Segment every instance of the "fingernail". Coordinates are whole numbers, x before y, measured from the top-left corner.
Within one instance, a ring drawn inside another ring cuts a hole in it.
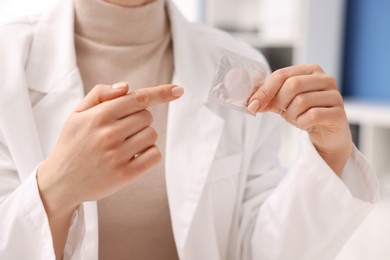
[[[172,91],[172,95],[176,97],[179,97],[183,95],[184,93],[184,88],[183,88],[179,86],[175,86],[170,90]]]
[[[259,100],[257,99],[253,99],[248,106],[249,107],[247,107],[250,112],[255,113],[256,113],[256,112],[260,106]]]
[[[124,88],[128,86],[128,83],[126,82],[119,82],[117,83],[116,83],[112,85],[112,89],[117,89]]]

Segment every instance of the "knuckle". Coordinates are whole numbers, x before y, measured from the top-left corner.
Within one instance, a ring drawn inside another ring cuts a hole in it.
[[[98,97],[100,100],[100,96],[99,95],[103,95],[107,90],[107,85],[102,84],[99,84],[95,85],[91,92],[93,91],[94,92],[98,94]]]
[[[343,104],[343,98],[340,92],[336,90],[335,89],[334,93],[336,101],[336,103],[340,105],[341,104]]]
[[[154,119],[152,114],[148,109],[147,111],[146,109],[142,111],[144,120],[148,126],[149,125],[152,124]]]
[[[277,81],[281,82],[285,81],[286,77],[286,74],[284,69],[279,69],[277,70],[273,73],[274,77]]]
[[[308,105],[308,101],[306,97],[302,95],[298,95],[295,99],[297,101],[295,101],[298,107],[307,107]]]
[[[154,128],[150,127],[149,127],[145,130],[147,130],[147,134],[146,137],[147,139],[152,141],[153,143],[157,140],[158,136],[158,134],[157,132]]]
[[[150,148],[152,150],[150,151],[152,154],[152,160],[156,162],[154,163],[158,163],[160,160],[161,162],[162,156],[160,149],[156,146],[154,146]]]
[[[135,93],[134,97],[136,102],[138,102],[136,103],[142,107],[147,107],[150,103],[150,98],[147,94],[143,93]]]
[[[329,75],[324,75],[324,79],[327,83],[328,86],[332,89],[337,89],[337,83],[334,77],[333,77]]]
[[[112,128],[107,128],[109,129],[105,129],[101,132],[100,141],[103,144],[107,147],[111,147],[115,140],[118,135],[117,131]]]
[[[300,88],[300,82],[296,77],[292,77],[292,78],[287,79],[285,84],[286,84],[287,87],[290,92],[294,93],[298,93]]]
[[[94,112],[93,119],[94,125],[99,126],[105,125],[111,116],[111,114],[102,106],[95,108],[95,114]]]
[[[95,85],[93,89],[94,89],[100,92],[101,91],[105,88],[105,85],[101,84],[96,84],[98,85]]]
[[[311,64],[309,65],[312,71],[315,72],[323,72],[323,71],[322,67],[318,64]]]
[[[317,122],[319,120],[320,116],[318,112],[316,111],[318,110],[312,109],[308,111],[310,120],[312,122]]]

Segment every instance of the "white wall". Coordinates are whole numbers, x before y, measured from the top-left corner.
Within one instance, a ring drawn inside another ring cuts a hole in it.
[[[343,49],[343,39],[345,14],[346,0],[301,0],[301,7],[303,11],[301,18],[301,27],[300,31],[301,35],[297,48],[296,54],[294,58],[294,63],[319,63],[327,73],[335,77],[340,87],[341,85],[342,53]]]

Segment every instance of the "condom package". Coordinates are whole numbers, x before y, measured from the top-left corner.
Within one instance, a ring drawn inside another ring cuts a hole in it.
[[[255,115],[247,109],[248,100],[251,96],[264,82],[267,75],[267,66],[261,63],[241,55],[227,50],[222,50],[217,68],[209,95],[209,101],[218,103],[223,106],[229,107],[236,110],[250,114]]]

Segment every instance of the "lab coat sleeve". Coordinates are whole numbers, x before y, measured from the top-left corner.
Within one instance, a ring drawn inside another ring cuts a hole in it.
[[[0,243],[0,259],[28,259],[32,260],[51,259],[55,259],[52,238],[48,220],[39,192],[36,179],[36,169],[22,182],[21,182],[4,146],[0,142]],[[70,259],[75,251],[79,251],[80,243],[83,236],[83,210],[80,206],[73,215],[71,228],[68,237],[67,245],[65,247],[65,255],[64,259]],[[80,259],[75,256],[74,259]]]
[[[334,259],[337,254],[344,244],[367,215],[379,197],[378,183],[375,174],[365,159],[355,147],[340,178],[336,175],[317,152],[306,133],[302,133],[301,148],[296,162],[287,174],[260,206],[256,217],[253,223],[253,231],[251,238],[250,259],[276,260],[306,259],[325,260]],[[276,138],[269,138],[270,141]]]

